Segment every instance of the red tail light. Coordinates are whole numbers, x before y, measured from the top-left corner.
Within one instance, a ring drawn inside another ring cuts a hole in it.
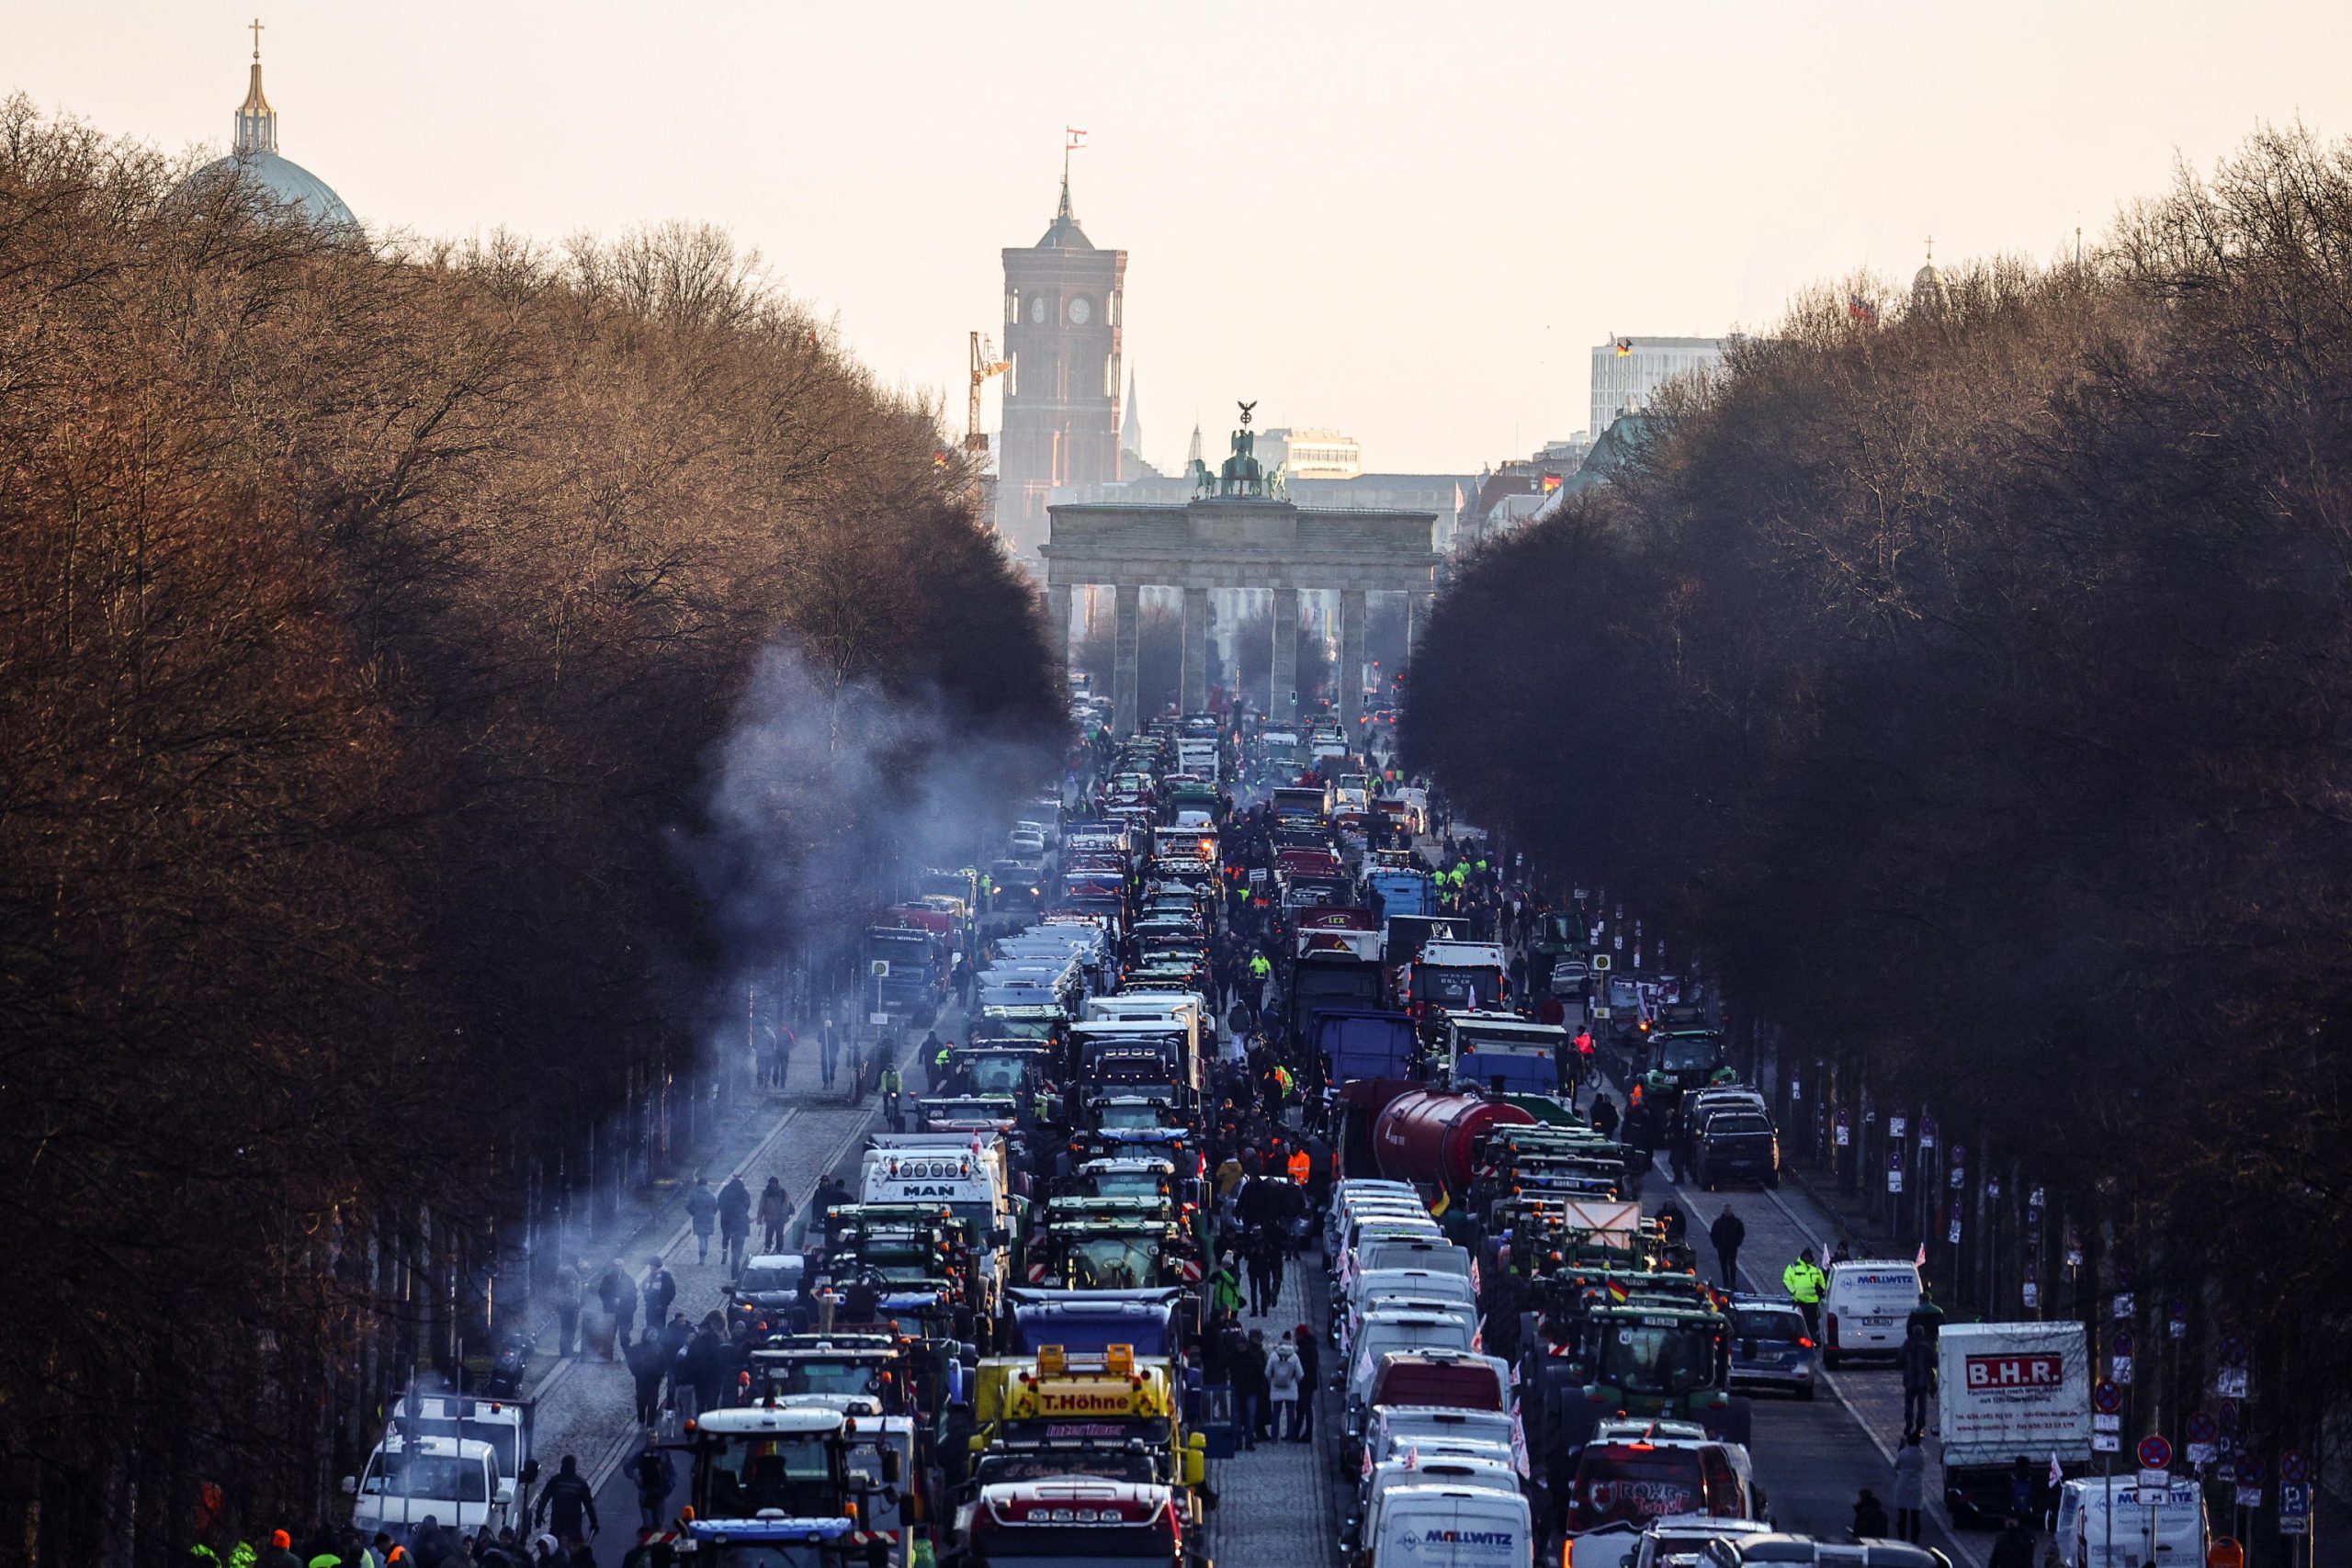
[[[1810,1349],[1815,1348],[1815,1341],[1809,1337],[1800,1337],[1797,1342],[1800,1348]]]

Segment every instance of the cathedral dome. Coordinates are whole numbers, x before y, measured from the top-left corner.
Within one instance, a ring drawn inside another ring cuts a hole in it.
[[[331,186],[302,166],[272,152],[236,152],[215,161],[189,175],[179,189],[192,191],[223,179],[240,180],[275,209],[320,227],[358,229],[356,219]]]
[[[238,181],[277,212],[323,228],[358,230],[358,221],[333,188],[310,171],[278,153],[278,117],[264,95],[257,39],[246,97],[236,111],[232,152],[189,175],[175,194],[208,189],[223,180]]]

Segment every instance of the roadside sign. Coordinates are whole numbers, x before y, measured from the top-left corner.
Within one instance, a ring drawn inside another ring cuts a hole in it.
[[[2217,1344],[2216,1360],[2224,1365],[2244,1366],[2249,1361],[2247,1348],[2244,1340],[2234,1334],[2222,1336]]]
[[[2120,1433],[2120,1417],[2119,1414],[2095,1412],[2093,1416],[2093,1429],[2098,1432],[2109,1433]]]
[[[2282,1482],[2279,1487],[2278,1523],[2280,1533],[2287,1535],[2306,1535],[2310,1532],[2311,1488],[2308,1483],[2293,1483]]]
[[[2218,1425],[2213,1416],[2201,1410],[2188,1416],[2185,1423],[2185,1436],[2190,1443],[2213,1442],[2218,1435]]]
[[[890,964],[888,960],[876,959],[870,962],[869,972],[872,976],[877,978],[887,978],[890,973]]]
[[[2112,1380],[2119,1384],[2128,1386],[2133,1382],[2133,1359],[2127,1355],[2118,1355],[2111,1358],[2110,1368]]]
[[[1589,967],[1596,972],[1606,972],[1611,968],[1613,961],[1609,953],[1604,953],[1593,954]]]
[[[2140,1440],[2135,1451],[2141,1468],[2144,1471],[2165,1471],[2168,1469],[2175,1455],[2171,1443],[2161,1435],[2152,1434]]]
[[[2094,1452],[2106,1453],[2115,1453],[2120,1451],[2120,1434],[2101,1431],[2093,1433],[2091,1447]]]
[[[1612,1009],[1606,1005],[1594,1007],[1590,1010],[1590,1017],[1596,1020],[1607,1021],[1612,1016]]]
[[[2122,1399],[2120,1388],[2112,1381],[2101,1378],[2094,1386],[2092,1393],[2092,1402],[2095,1411],[2111,1415],[2120,1410]]]
[[[2143,1503],[2152,1494],[2160,1497],[2169,1483],[2169,1473],[2166,1470],[2155,1468],[2143,1468],[2138,1472],[2137,1483],[2140,1496]]]
[[[2233,1506],[2239,1508],[2259,1509],[2262,1506],[2264,1489],[2258,1485],[2238,1485],[2233,1488]]]
[[[2111,1355],[2131,1358],[2136,1351],[2136,1337],[2130,1327],[2119,1324],[2112,1331],[2109,1341]]]
[[[2301,1451],[2290,1450],[2282,1453],[2279,1461],[2279,1477],[2282,1482],[2301,1484],[2310,1482],[2310,1472],[2307,1460]]]

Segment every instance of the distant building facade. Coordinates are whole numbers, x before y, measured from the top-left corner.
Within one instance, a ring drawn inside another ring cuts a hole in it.
[[[1362,445],[1354,438],[1336,430],[1276,427],[1262,432],[1258,445],[1270,467],[1281,467],[1290,479],[1352,479],[1363,474]]]
[[[1123,344],[1123,295],[1126,252],[1096,249],[1073,216],[1066,166],[1057,218],[1035,247],[1003,249],[1005,349],[1012,367],[1004,390],[998,464],[996,525],[1017,558],[1034,566],[1047,531],[1047,503],[1056,486],[1114,483],[1121,476],[1120,367]]]
[[[1692,337],[1634,337],[1616,336],[1592,348],[1589,437],[1596,440],[1623,414],[1645,412],[1658,389],[1676,378],[1710,368],[1723,360],[1727,340]]]

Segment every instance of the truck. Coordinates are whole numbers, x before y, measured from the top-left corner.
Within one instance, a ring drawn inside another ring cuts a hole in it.
[[[2208,1562],[2210,1527],[2201,1486],[2191,1477],[2174,1477],[2165,1488],[2163,1501],[2153,1507],[2133,1476],[2070,1479],[2062,1484],[2050,1549],[2058,1568],[2199,1568]]]
[[[1370,1008],[1317,1008],[1313,1028],[1305,1036],[1312,1052],[1321,1059],[1326,1082],[1336,1087],[1362,1078],[1404,1078],[1409,1076],[1419,1049],[1417,1032],[1408,1015]]]
[[[1533,1122],[1529,1111],[1510,1102],[1476,1094],[1418,1089],[1392,1099],[1379,1113],[1373,1129],[1372,1146],[1379,1176],[1410,1183],[1427,1192],[1442,1190],[1458,1201],[1468,1190],[1475,1174],[1475,1153],[1480,1138],[1496,1124]]]
[[[940,937],[933,931],[917,925],[867,927],[864,945],[868,993],[873,1011],[922,1022],[935,1008],[938,998]]]
[[[525,1401],[423,1394],[413,1389],[393,1404],[383,1437],[356,1477],[345,1477],[343,1490],[354,1498],[353,1525],[368,1535],[385,1529],[402,1540],[427,1517],[467,1532],[520,1523],[520,1492],[537,1479],[538,1467],[531,1455],[531,1404]]]
[[[1384,920],[1399,916],[1428,917],[1437,912],[1434,886],[1427,872],[1398,868],[1379,868],[1367,873],[1364,881],[1370,897]]]
[[[1938,1331],[1939,1394],[1937,1406],[1946,1506],[1955,1520],[1999,1519],[2008,1506],[2010,1470],[2018,1454],[2031,1456],[2038,1469],[2054,1456],[2063,1468],[2086,1466],[2092,1454],[2088,1356],[2085,1326],[2078,1322],[1948,1323]]]
[[[1299,913],[1287,1012],[1293,1039],[1312,1039],[1317,1016],[1329,1010],[1358,1010],[1377,1007],[1382,998],[1384,974],[1379,959],[1381,935],[1369,928],[1369,914],[1361,910],[1326,908]]]

